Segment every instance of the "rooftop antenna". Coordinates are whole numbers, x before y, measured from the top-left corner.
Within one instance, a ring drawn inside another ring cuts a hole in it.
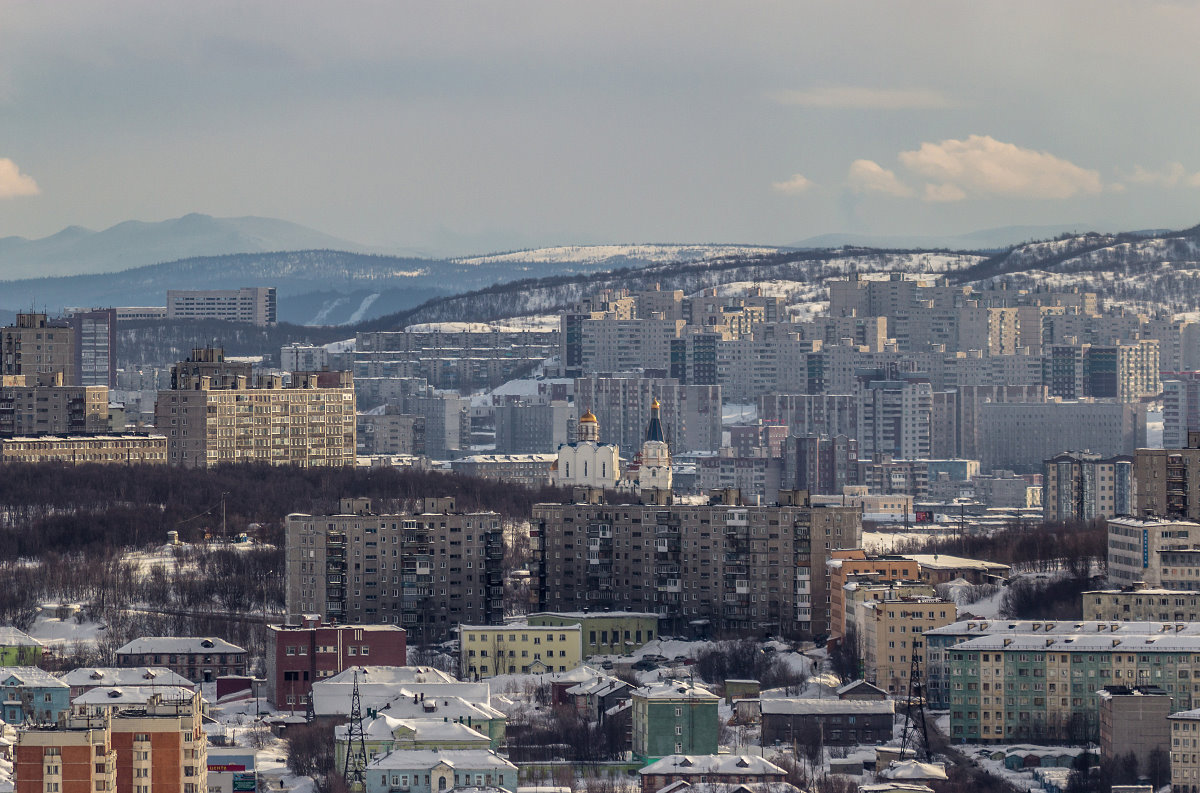
[[[365,747],[365,737],[357,668],[354,673],[350,719],[348,727],[347,753],[344,770],[344,776],[352,791],[365,791],[365,770],[367,763],[367,755]]]

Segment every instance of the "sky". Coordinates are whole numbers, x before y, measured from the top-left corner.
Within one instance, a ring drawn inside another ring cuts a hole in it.
[[[1200,222],[1200,81],[1195,59],[1200,3],[1092,0],[754,2],[563,0],[327,2],[93,2],[0,0],[0,236],[43,237],[74,224],[98,230],[126,220],[160,220],[192,213],[283,218],[359,243],[461,253],[538,245],[655,242],[787,244],[824,233],[946,235],[1011,225],[1069,224],[1100,230],[1186,227]]]

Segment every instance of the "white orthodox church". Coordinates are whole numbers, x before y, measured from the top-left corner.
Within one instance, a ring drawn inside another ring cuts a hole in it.
[[[584,486],[596,488],[615,488],[620,478],[619,447],[614,444],[600,443],[598,422],[594,414],[588,411],[578,421],[578,442],[559,446],[557,461],[552,465],[551,474],[552,484],[562,486]]]
[[[627,468],[622,483],[622,488],[639,492],[652,489],[670,491],[672,487],[672,472],[670,451],[661,425],[659,400],[654,399],[651,406],[651,417],[641,451]]]

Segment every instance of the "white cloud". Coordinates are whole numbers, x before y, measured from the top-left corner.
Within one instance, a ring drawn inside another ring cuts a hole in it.
[[[951,103],[942,93],[931,89],[884,89],[856,86],[829,86],[802,90],[777,91],[772,97],[780,104],[819,108],[848,109],[880,109],[887,110],[910,109],[930,109],[950,107]]]
[[[786,180],[772,183],[773,190],[789,195],[798,195],[808,190],[814,186],[813,182],[802,174],[796,173]]]
[[[1137,184],[1143,184],[1169,188],[1179,186],[1200,187],[1200,172],[1190,174],[1181,162],[1172,162],[1157,170],[1146,169],[1139,165],[1130,173],[1121,175],[1127,180]]]
[[[854,160],[850,166],[847,179],[850,189],[856,193],[879,193],[899,197],[906,197],[912,195],[912,190],[898,180],[894,172],[884,168],[874,161],[864,159]]]
[[[924,193],[924,200],[932,202],[951,202],[963,200],[967,197],[966,193],[957,185],[950,183],[944,183],[940,184],[926,183]]]
[[[901,152],[898,159],[907,169],[937,185],[932,198],[927,190],[926,197],[931,200],[947,200],[937,197],[953,194],[950,188],[955,187],[966,196],[999,196],[1040,199],[1064,199],[1080,194],[1097,194],[1104,188],[1098,171],[1086,169],[1046,152],[1037,151],[998,141],[989,136],[972,135],[964,140],[945,140],[939,143],[924,142],[918,150]]]
[[[16,164],[10,159],[0,157],[0,199],[24,196],[37,195],[40,191],[34,179],[26,174],[22,174]]]

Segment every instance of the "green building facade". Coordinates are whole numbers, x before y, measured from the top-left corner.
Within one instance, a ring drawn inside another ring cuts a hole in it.
[[[692,683],[677,681],[664,681],[632,691],[632,748],[635,759],[641,762],[649,763],[673,754],[714,755],[718,752],[718,697],[706,689]]]
[[[530,625],[543,626],[566,626],[580,624],[582,631],[584,658],[596,655],[628,655],[658,637],[658,615],[653,613],[635,612],[540,612],[528,616],[527,620]]]
[[[1156,686],[1172,697],[1171,711],[1187,710],[1200,704],[1200,636],[1181,634],[1173,624],[1163,624],[1157,633],[1112,635],[1103,623],[1091,623],[1091,632],[984,636],[948,647],[951,738],[954,742],[982,743],[993,742],[1013,743],[1082,742],[1099,739],[1099,691],[1105,686]]]
[[[42,643],[19,630],[8,626],[2,626],[0,630],[0,666],[35,666],[40,663],[43,651]]]

